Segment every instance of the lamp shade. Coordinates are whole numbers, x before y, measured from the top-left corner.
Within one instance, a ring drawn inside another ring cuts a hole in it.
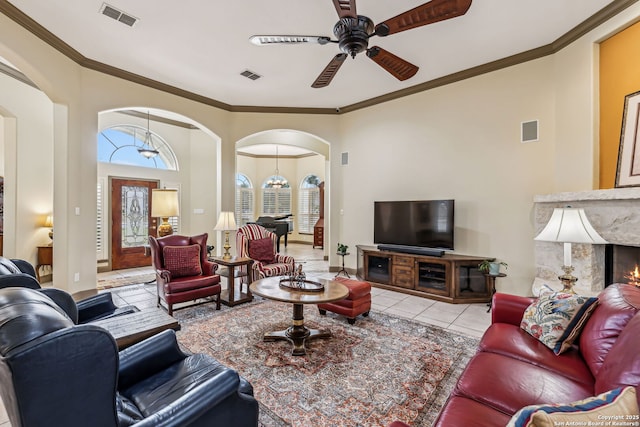
[[[555,208],[549,221],[545,227],[535,238],[535,240],[543,241],[573,243],[604,244],[608,242],[599,235],[590,223],[583,208]]]
[[[217,223],[214,230],[221,231],[226,231],[233,230],[237,229],[234,214],[233,212],[226,212],[221,212]]]
[[[45,220],[44,225],[44,227],[48,227],[49,228],[53,227],[53,219],[52,215],[48,215]]]
[[[174,217],[179,216],[179,212],[178,191],[174,189],[152,189],[151,216],[154,217]]]

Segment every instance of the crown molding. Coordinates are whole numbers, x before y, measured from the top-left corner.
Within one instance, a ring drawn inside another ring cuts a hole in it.
[[[418,93],[498,70],[534,60],[556,53],[619,13],[640,0],[616,0],[551,43],[546,45],[475,67],[445,76],[407,88],[340,108],[342,113],[353,111]]]
[[[313,108],[250,106],[238,106],[229,104],[166,84],[87,58],[46,29],[6,0],[0,0],[0,12],[81,66],[90,69],[168,93],[231,112],[307,114],[332,114],[337,115],[362,109],[481,75],[554,54],[595,28],[640,0],[616,0],[611,3],[551,43],[543,46],[426,82],[397,91],[339,108]]]

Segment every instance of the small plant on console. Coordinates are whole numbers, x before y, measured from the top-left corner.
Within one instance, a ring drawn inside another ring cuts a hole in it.
[[[491,259],[486,259],[482,261],[482,262],[478,264],[478,269],[482,272],[486,274],[492,275],[496,275],[500,274],[500,267],[502,266],[508,269],[508,264],[504,262],[498,261],[494,258],[489,258]]]

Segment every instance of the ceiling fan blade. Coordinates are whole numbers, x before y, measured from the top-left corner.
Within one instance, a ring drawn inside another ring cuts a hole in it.
[[[367,56],[396,78],[401,81],[407,80],[416,74],[419,68],[416,66],[385,50],[377,46],[373,46],[367,50]]]
[[[310,87],[316,88],[320,88],[328,86],[337,72],[344,62],[348,55],[345,53],[340,53],[335,56],[325,68],[313,83]]]
[[[347,17],[351,17],[356,18],[357,16],[355,0],[333,0],[334,5],[338,14],[340,18]]]
[[[263,45],[278,44],[318,44],[323,45],[328,43],[331,41],[329,37],[321,36],[288,35],[252,35],[249,39],[253,44],[261,46]]]
[[[376,25],[375,34],[379,36],[384,36],[445,20],[457,17],[465,14],[470,7],[472,0],[433,0],[387,20]]]

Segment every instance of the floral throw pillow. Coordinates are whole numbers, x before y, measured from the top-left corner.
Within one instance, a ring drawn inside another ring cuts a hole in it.
[[[597,298],[559,292],[544,294],[527,308],[523,316],[520,327],[525,331],[554,351],[555,354],[560,354],[569,349],[577,337],[588,318],[597,305]]]
[[[506,427],[549,427],[579,425],[585,426],[590,425],[596,426],[619,425],[637,425],[640,418],[635,388],[629,387],[615,389],[599,395],[568,404],[549,404],[527,406],[516,412]]]

